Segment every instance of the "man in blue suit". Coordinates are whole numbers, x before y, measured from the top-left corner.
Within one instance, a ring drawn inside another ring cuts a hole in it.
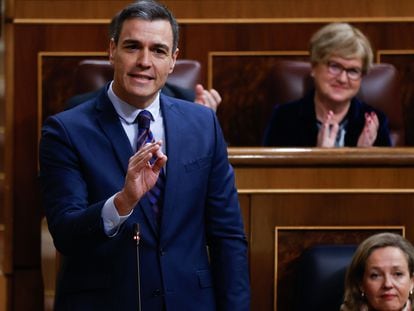
[[[163,6],[155,1],[143,0],[129,5],[117,17],[115,34],[110,42],[110,59],[114,66],[114,79],[96,98],[47,119],[42,130],[40,149],[40,176],[43,201],[50,231],[56,247],[62,256],[55,303],[55,310],[208,310],[249,311],[250,297],[246,243],[232,168],[228,162],[226,145],[214,111],[200,105],[166,96],[160,92],[177,59],[178,26],[172,14]],[[137,147],[138,131],[135,119],[142,110],[150,112],[150,132],[154,140]]]

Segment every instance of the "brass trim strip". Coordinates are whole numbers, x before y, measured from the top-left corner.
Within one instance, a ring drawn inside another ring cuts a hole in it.
[[[283,24],[294,23],[319,23],[342,22],[348,22],[353,23],[357,22],[374,23],[391,23],[414,22],[414,17],[400,17],[394,16],[392,17],[322,17],[282,18],[177,18],[179,24],[254,24],[277,23]],[[109,24],[110,20],[109,18],[92,19],[88,18],[84,19],[58,18],[16,18],[6,22],[17,24]]]
[[[381,56],[390,55],[412,55],[414,54],[414,50],[413,49],[409,49],[405,50],[403,49],[400,49],[396,50],[377,50],[376,55],[377,63],[381,63]]]
[[[5,113],[4,158],[4,216],[5,222],[8,226],[5,239],[3,264],[1,268],[4,274],[12,274],[14,270],[14,241],[12,235],[14,227],[13,209],[14,199],[14,183],[15,173],[13,168],[16,160],[14,157],[14,127],[15,121],[14,108],[14,101],[15,85],[14,63],[15,39],[15,34],[14,27],[8,24],[4,24],[4,42],[5,46],[4,63],[4,74],[7,79],[5,86],[5,97],[4,101]],[[12,7],[6,9],[9,13]],[[13,3],[14,1],[11,0],[7,1]]]
[[[305,56],[309,55],[309,51],[299,50],[285,50],[287,51],[279,50],[274,50],[262,51],[258,50],[260,51],[211,51],[207,54],[212,57],[217,56]]]
[[[362,189],[356,189],[342,188],[334,189],[330,188],[312,189],[303,189],[305,188],[297,189],[269,189],[238,189],[238,194],[414,194],[414,189],[396,189],[382,188],[376,189],[372,188]]]
[[[243,168],[247,169],[258,166],[265,167],[284,167],[288,166],[303,167],[309,166],[330,167],[347,167],[350,165],[361,165],[365,167],[388,168],[397,166],[398,168],[403,167],[412,168],[414,165],[414,148],[410,147],[400,147],[390,148],[386,147],[368,148],[354,148],[350,147],[338,148],[280,148],[258,147],[229,147],[228,150],[230,163],[236,168]]]
[[[394,50],[378,50],[377,53],[379,55],[394,55],[408,54],[406,55],[414,54],[414,50],[412,49],[404,50],[406,49],[398,49]]]
[[[55,290],[50,289],[46,289],[44,292],[44,296],[47,297],[54,298],[55,296]]]
[[[53,52],[55,51],[41,51],[43,52],[38,52],[38,56],[41,57],[47,56],[58,57],[64,57],[68,56],[70,57],[77,56],[98,56],[96,57],[107,56],[108,54],[108,52],[98,51],[87,52],[67,51]]]
[[[18,24],[105,24],[105,25],[110,23],[110,19],[75,19],[61,18],[63,19],[57,18],[43,18],[45,19],[39,18],[16,18],[9,21],[8,20],[9,23]]]
[[[374,226],[371,225],[367,226],[275,226],[275,232],[276,232],[280,230],[363,230],[390,229],[395,230],[399,229],[405,232],[405,226]]]

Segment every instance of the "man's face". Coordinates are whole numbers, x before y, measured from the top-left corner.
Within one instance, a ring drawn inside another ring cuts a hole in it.
[[[169,74],[173,70],[179,49],[172,51],[173,39],[172,29],[170,23],[164,20],[148,21],[136,18],[132,18],[124,21],[117,45],[112,39],[110,45],[110,59],[114,67],[114,78],[113,89],[116,95],[129,104],[141,109],[147,107],[154,99],[157,93],[164,85]]]

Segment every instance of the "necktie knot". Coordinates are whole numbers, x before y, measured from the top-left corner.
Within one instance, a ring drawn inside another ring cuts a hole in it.
[[[138,134],[136,150],[140,149],[145,143],[151,143],[153,140],[153,136],[150,130],[150,123],[153,118],[152,114],[148,111],[146,110],[142,110],[138,115],[136,119],[138,123]]]
[[[150,127],[150,123],[153,118],[152,114],[148,111],[146,110],[142,110],[138,115],[136,121],[137,119],[139,129],[149,129]]]

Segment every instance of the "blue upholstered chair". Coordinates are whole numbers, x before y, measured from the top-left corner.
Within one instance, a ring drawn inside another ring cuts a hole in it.
[[[338,311],[342,302],[344,290],[344,282],[346,270],[358,245],[317,245],[306,250],[301,256],[295,286],[295,306],[294,310],[301,311],[322,311],[327,310]]]

